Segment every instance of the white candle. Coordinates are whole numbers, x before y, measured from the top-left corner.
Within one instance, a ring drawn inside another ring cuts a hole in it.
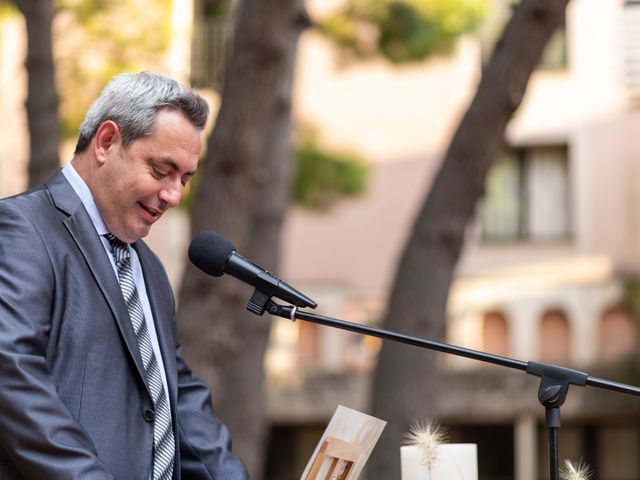
[[[401,480],[478,480],[477,461],[477,444],[439,444],[437,452],[437,456],[432,466],[431,473],[421,462],[421,451],[419,447],[413,445],[401,447]]]

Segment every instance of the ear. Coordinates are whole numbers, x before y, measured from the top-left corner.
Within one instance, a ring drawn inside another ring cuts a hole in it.
[[[109,153],[121,144],[121,135],[118,127],[116,123],[110,120],[107,120],[100,125],[94,137],[94,150],[96,158],[101,165],[109,159]]]

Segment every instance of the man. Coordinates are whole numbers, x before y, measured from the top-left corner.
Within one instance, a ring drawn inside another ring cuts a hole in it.
[[[160,75],[147,72],[117,76],[109,83],[91,107],[81,127],[73,160],[43,186],[0,202],[0,478],[34,480],[85,479],[154,480],[247,479],[243,464],[230,452],[228,431],[211,411],[209,390],[185,365],[176,335],[174,301],[166,274],[158,259],[141,240],[166,210],[179,204],[182,188],[195,173],[202,146],[202,131],[209,112],[205,101],[195,93]]]

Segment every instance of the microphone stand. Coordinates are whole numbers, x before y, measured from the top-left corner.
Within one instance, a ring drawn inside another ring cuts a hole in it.
[[[270,314],[294,321],[298,319],[345,330],[428,349],[520,370],[540,378],[540,384],[538,392],[538,400],[545,408],[545,416],[548,433],[550,480],[559,480],[558,441],[558,431],[561,425],[560,418],[560,407],[565,403],[569,385],[590,386],[640,397],[640,388],[591,376],[585,373],[556,365],[532,361],[526,362],[505,357],[420,338],[391,331],[301,311],[297,307],[277,304],[265,295],[260,309],[248,308],[254,313],[261,315],[265,310]]]

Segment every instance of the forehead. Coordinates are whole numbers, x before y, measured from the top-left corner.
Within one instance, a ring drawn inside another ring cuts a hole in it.
[[[159,112],[154,127],[149,135],[136,140],[132,143],[131,147],[143,153],[147,160],[179,171],[188,170],[195,170],[203,145],[202,130],[190,123],[184,115],[177,111],[165,110]]]
[[[158,111],[151,131],[147,138],[152,138],[157,137],[167,138],[174,141],[192,141],[196,138],[200,139],[202,136],[202,129],[194,125],[184,114],[177,110],[169,109],[163,109]]]

